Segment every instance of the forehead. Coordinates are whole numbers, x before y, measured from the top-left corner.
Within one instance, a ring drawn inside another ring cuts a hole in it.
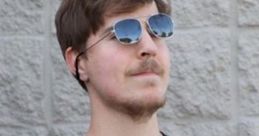
[[[104,26],[103,26],[99,29],[102,31],[110,27],[116,22],[119,20],[125,19],[128,18],[134,18],[143,17],[147,17],[151,15],[159,13],[158,12],[158,10],[156,5],[155,2],[153,2],[149,4],[146,4],[132,12],[126,13],[117,14],[113,16],[104,16]]]

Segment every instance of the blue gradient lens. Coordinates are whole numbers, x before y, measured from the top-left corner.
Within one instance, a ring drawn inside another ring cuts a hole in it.
[[[148,21],[149,28],[152,33],[158,37],[165,38],[165,37],[169,37],[173,35],[173,29],[174,25],[171,18],[167,15],[163,14],[156,14],[158,15],[154,15],[149,18]]]
[[[142,31],[141,29],[141,25],[139,21],[135,19],[126,19],[121,21],[120,21],[116,23],[114,27],[115,33],[116,38],[122,43],[127,44],[133,44],[139,41],[139,40],[141,36]]]
[[[120,43],[124,44],[128,44],[128,45],[136,43],[140,40],[142,32],[141,24],[139,20],[135,19],[126,19],[118,22],[114,25],[113,29],[115,36]],[[164,38],[169,37],[173,35],[173,31],[174,25],[172,20],[171,17],[165,14],[155,14],[157,15],[150,16],[147,21],[149,32],[157,37]]]

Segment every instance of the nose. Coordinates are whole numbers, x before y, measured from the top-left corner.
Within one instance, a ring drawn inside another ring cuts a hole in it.
[[[138,44],[139,44],[138,47],[138,56],[140,59],[149,57],[153,57],[157,55],[158,51],[158,47],[157,43],[158,44],[157,40],[160,40],[153,37],[152,37],[147,30],[143,30],[143,34],[141,39]]]

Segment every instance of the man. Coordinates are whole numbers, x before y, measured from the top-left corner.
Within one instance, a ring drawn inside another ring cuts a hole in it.
[[[58,39],[66,62],[69,69],[89,95],[91,107],[91,121],[87,136],[157,136],[166,135],[159,131],[156,111],[165,104],[165,93],[168,85],[170,61],[169,52],[164,39],[173,35],[173,23],[171,19],[168,15],[170,12],[170,5],[164,1],[160,0],[63,0],[63,1],[56,15],[56,26]]]

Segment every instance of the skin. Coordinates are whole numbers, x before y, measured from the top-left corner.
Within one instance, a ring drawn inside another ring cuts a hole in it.
[[[169,74],[170,60],[168,48],[163,40],[150,35],[146,29],[145,22],[147,16],[158,13],[155,3],[151,3],[144,6],[131,13],[125,13],[111,17],[105,18],[105,24],[95,35],[91,35],[87,44],[93,43],[101,38],[105,30],[119,20],[127,18],[138,18],[142,23],[142,37],[139,42],[131,46],[123,45],[113,38],[106,38],[96,46],[87,51],[87,57],[80,57],[79,68],[80,78],[84,81],[88,89],[91,106],[91,121],[89,130],[87,134],[89,136],[130,136],[134,135],[149,136],[156,136],[160,135],[158,126],[156,113],[157,109],[164,105],[165,101],[165,94],[169,79]],[[66,52],[66,59],[69,69],[73,74],[75,71],[74,65],[75,58],[77,54],[69,47]]]

